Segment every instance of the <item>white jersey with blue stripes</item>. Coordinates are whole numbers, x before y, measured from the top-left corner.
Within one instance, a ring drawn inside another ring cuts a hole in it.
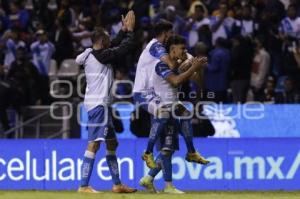
[[[158,62],[160,62],[160,58],[165,55],[167,54],[165,47],[156,39],[152,39],[147,45],[140,56],[137,66],[135,80],[133,90],[134,94],[135,93],[149,92],[149,90],[153,90],[154,85],[153,84],[153,76],[155,72],[155,67]]]
[[[112,101],[112,95],[111,91],[113,83],[113,70],[111,66],[107,64],[106,65],[101,63],[96,59],[92,53],[92,48],[87,48],[84,52],[77,56],[76,61],[79,64],[84,66],[85,73],[87,85],[84,100],[84,104],[88,112],[94,108],[99,105],[110,105]]]

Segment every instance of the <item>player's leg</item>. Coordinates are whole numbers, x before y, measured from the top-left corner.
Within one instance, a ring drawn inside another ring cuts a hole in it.
[[[118,162],[117,160],[116,151],[118,146],[118,142],[115,133],[114,128],[112,122],[111,114],[109,114],[109,124],[107,129],[107,133],[105,134],[106,150],[106,159],[109,170],[112,177],[113,184],[112,192],[117,193],[132,193],[137,191],[136,189],[132,188],[129,187],[121,183],[119,172]]]
[[[80,187],[78,191],[84,193],[99,193],[93,189],[93,188],[89,186],[89,183],[93,168],[94,165],[95,155],[97,152],[100,146],[100,141],[92,141],[90,142],[89,142],[86,150],[84,154],[83,162],[82,166],[81,177],[81,182]]]
[[[161,170],[161,161],[162,161],[161,157],[161,153],[159,153],[155,160],[155,165],[156,163],[157,167],[149,170],[148,174],[141,178],[139,182],[139,184],[143,187],[149,192],[153,193],[157,193],[157,191],[153,183],[154,179]]]
[[[88,138],[89,142],[86,151],[85,151],[83,160],[81,176],[81,184],[79,190],[78,188],[78,192],[85,193],[99,193],[93,189],[89,186],[89,183],[93,168],[95,158],[96,154],[99,149],[100,145],[100,142],[105,140],[105,136],[104,135],[106,130],[107,122],[106,123],[107,117],[107,108],[106,110],[104,106],[98,106],[93,109],[89,111],[88,112]]]
[[[184,138],[187,149],[188,152],[186,156],[186,160],[189,162],[194,162],[202,164],[207,164],[210,162],[207,160],[196,151],[194,146],[193,139],[193,130],[191,122],[191,119],[186,118],[191,115],[190,114],[190,112],[181,104],[179,102],[176,108],[176,114],[177,114],[184,117],[179,121],[180,129],[180,133],[183,137]]]
[[[162,161],[161,161],[164,181],[165,181],[165,187],[163,191],[164,193],[175,194],[181,194],[185,193],[181,191],[176,188],[175,187],[172,182],[172,164],[171,160],[172,160],[173,151],[166,150],[162,150],[161,153],[162,154],[161,157]]]
[[[155,168],[157,165],[155,163],[153,156],[153,149],[156,142],[159,136],[164,133],[164,128],[166,124],[170,117],[170,111],[161,104],[160,103],[160,99],[158,98],[154,98],[149,102],[148,107],[148,113],[149,111],[155,117],[153,118],[148,141],[146,151],[143,153],[142,158],[146,163],[149,168]]]

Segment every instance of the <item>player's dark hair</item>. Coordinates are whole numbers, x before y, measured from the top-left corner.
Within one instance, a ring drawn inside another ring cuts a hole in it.
[[[170,49],[170,48],[172,45],[185,44],[186,44],[186,42],[185,38],[182,37],[178,35],[174,35],[170,37],[167,41],[166,45],[166,49],[169,53]]]
[[[92,34],[91,39],[93,43],[94,43],[99,40],[105,36],[107,36],[106,30],[104,28],[100,27],[95,27],[95,28]]]
[[[172,23],[166,20],[161,20],[155,24],[154,27],[153,32],[154,30],[154,36],[156,37],[162,34],[163,33],[173,29],[173,27]]]

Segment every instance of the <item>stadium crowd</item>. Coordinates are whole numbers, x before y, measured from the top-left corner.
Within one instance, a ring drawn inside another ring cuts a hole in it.
[[[132,9],[136,16],[136,40],[134,53],[129,54],[121,60],[115,60],[116,69],[115,74],[115,80],[134,80],[137,61],[143,49],[153,36],[152,27],[159,20],[164,19],[173,23],[175,33],[179,34],[186,38],[189,53],[195,56],[208,56],[209,64],[204,70],[203,81],[203,88],[198,88],[192,81],[183,86],[183,100],[190,100],[188,93],[197,92],[202,100],[209,100],[217,102],[234,103],[252,101],[257,101],[269,103],[300,103],[300,97],[300,4],[298,0],[59,0],[0,0],[0,116],[2,123],[6,123],[3,115],[8,106],[13,105],[17,110],[23,105],[49,104],[52,100],[49,94],[49,75],[54,60],[59,68],[65,59],[73,59],[86,48],[92,46],[91,37],[94,27],[99,26],[104,27],[113,38],[121,28],[121,15]],[[122,95],[131,93],[131,87],[125,83],[119,83],[116,88],[116,93]],[[213,92],[213,98],[208,94]]]

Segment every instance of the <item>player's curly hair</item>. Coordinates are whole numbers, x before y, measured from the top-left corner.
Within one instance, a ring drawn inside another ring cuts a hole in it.
[[[167,41],[166,46],[167,53],[168,52],[170,51],[170,47],[173,45],[183,44],[187,44],[186,43],[185,37],[184,39],[182,36],[177,35],[173,35],[170,37],[169,38]]]

